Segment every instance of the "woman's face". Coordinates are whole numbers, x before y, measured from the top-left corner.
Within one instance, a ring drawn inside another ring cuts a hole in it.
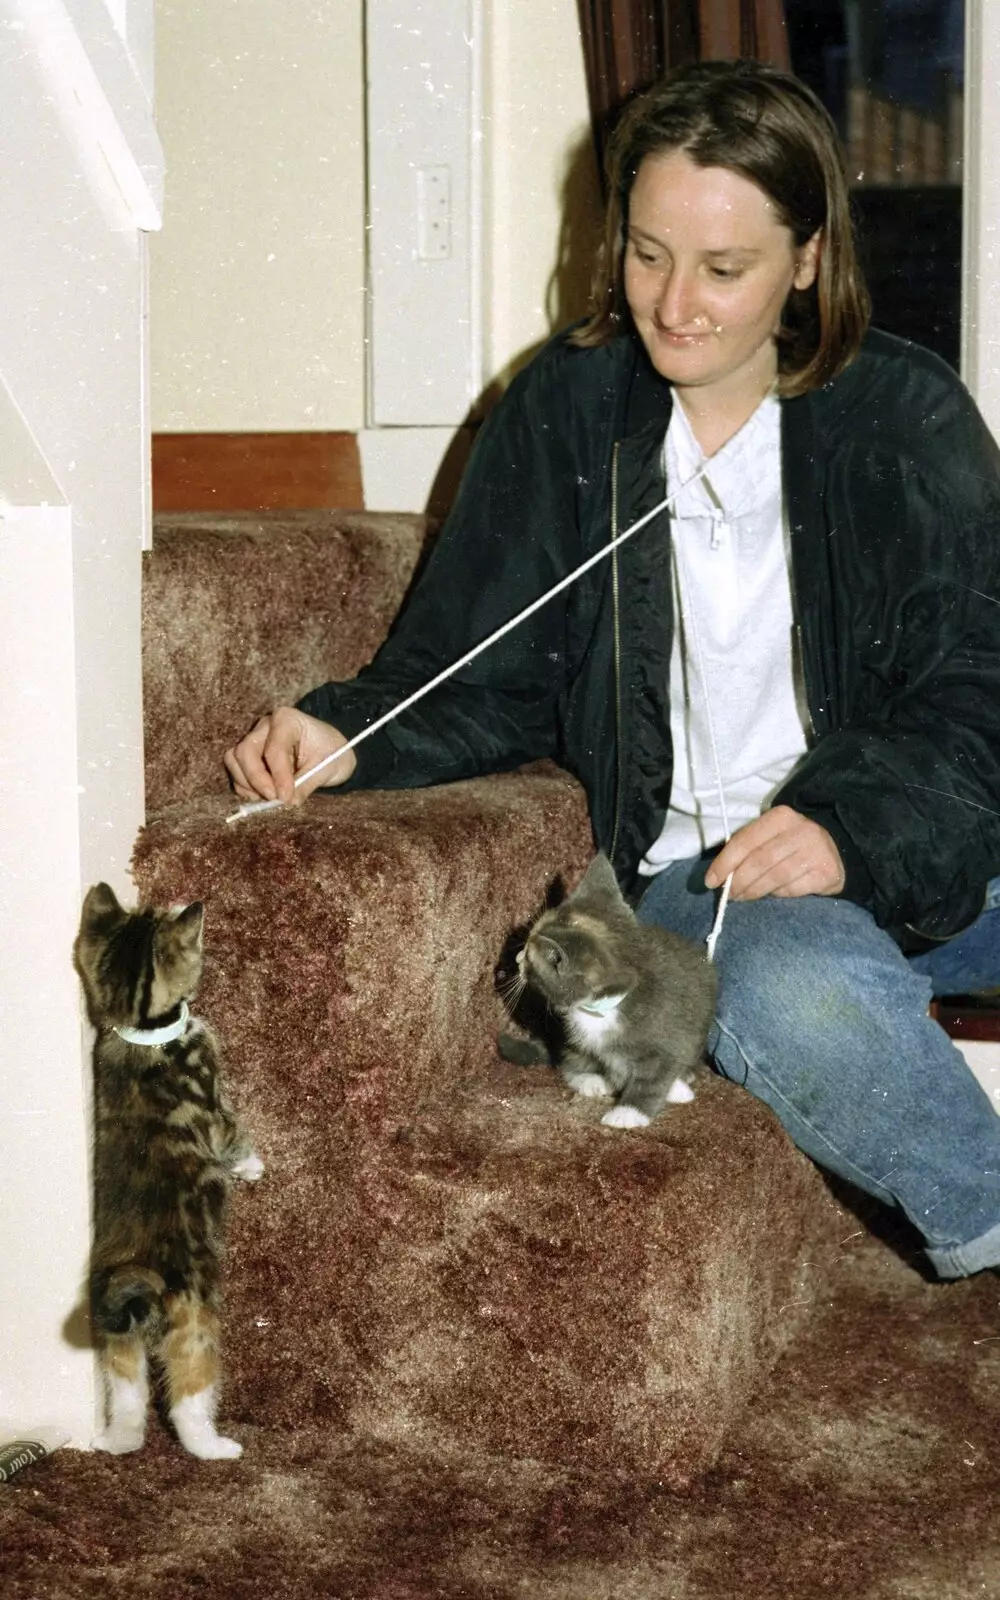
[[[755,183],[725,168],[697,166],[684,152],[675,150],[646,157],[640,167],[630,195],[623,284],[635,325],[655,369],[679,389],[699,389],[699,399],[742,397],[751,392],[764,396],[777,374],[776,332],[789,290],[807,288],[815,279],[820,234],[797,250],[790,230],[779,221],[774,204]]]

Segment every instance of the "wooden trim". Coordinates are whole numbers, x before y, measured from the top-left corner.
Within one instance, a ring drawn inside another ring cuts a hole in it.
[[[243,433],[154,434],[152,440],[153,512],[266,510],[364,509],[359,449],[356,434],[345,432]]]
[[[1000,1006],[996,1003],[964,1006],[950,1005],[945,1001],[938,1001],[935,1008],[936,1019],[953,1039],[963,1040],[1000,1041]]]

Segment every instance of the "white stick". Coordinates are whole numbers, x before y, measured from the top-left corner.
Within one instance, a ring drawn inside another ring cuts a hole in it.
[[[400,703],[357,734],[336,751],[295,778],[295,788],[301,786],[361,743],[445,681],[562,591],[667,508],[673,495],[665,498],[625,530],[465,654]],[[281,807],[285,803],[276,799],[244,803],[225,820],[232,823],[251,815]]]
[[[722,926],[729,900],[733,878],[733,874],[731,871],[725,880],[714,923],[706,942],[708,960],[714,963],[715,948]]]

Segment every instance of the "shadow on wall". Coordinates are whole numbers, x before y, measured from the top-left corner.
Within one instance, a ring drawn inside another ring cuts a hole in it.
[[[603,211],[592,136],[589,130],[583,131],[567,152],[560,194],[560,221],[556,257],[546,285],[544,301],[548,335],[524,348],[504,366],[477,397],[446,452],[428,496],[425,512],[435,518],[443,518],[451,508],[478,430],[514,376],[535,356],[551,335],[585,315],[589,308],[592,281],[603,228]]]
[[[550,328],[554,331],[583,316],[590,309],[593,278],[603,232],[604,212],[592,135],[588,129],[579,137],[567,154],[561,193],[561,220],[556,260],[547,285],[545,305]]]

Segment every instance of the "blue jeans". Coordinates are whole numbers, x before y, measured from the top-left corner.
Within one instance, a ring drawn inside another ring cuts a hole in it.
[[[1000,1119],[957,1048],[927,1012],[932,995],[967,994],[1000,985],[1000,882],[999,878],[991,883],[986,908],[966,932],[926,953],[907,959],[867,912],[847,900],[816,896],[729,903],[715,952],[719,981],[718,1010],[707,1048],[718,1071],[770,1105],[798,1147],[820,1164],[882,1201],[901,1208],[924,1236],[927,1254],[939,1277],[960,1277],[1000,1263]],[[711,929],[718,897],[704,887],[705,860],[675,862],[651,880],[637,909],[640,922],[656,923],[702,943]]]

